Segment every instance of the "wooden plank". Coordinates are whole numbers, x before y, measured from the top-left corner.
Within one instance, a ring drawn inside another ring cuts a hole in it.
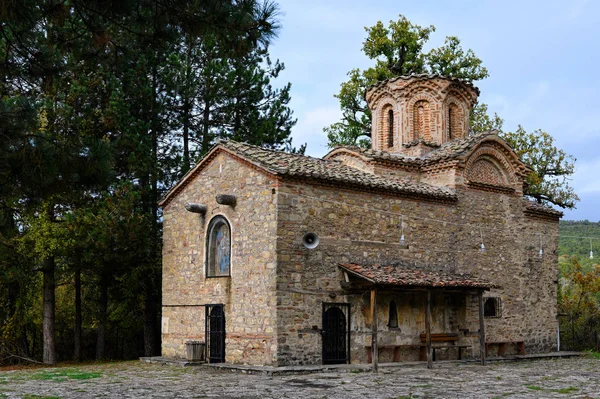
[[[431,369],[433,366],[432,361],[432,353],[431,330],[431,291],[429,290],[427,291],[426,310],[426,321],[425,319],[426,335],[427,367]]]
[[[486,365],[486,346],[485,331],[484,316],[483,297],[483,293],[481,290],[478,295],[479,309],[479,317],[480,327],[479,331],[480,337],[480,356],[482,365]]]
[[[376,289],[372,287],[371,292],[371,303],[372,325],[372,342],[371,346],[372,352],[372,358],[373,372],[378,372],[378,353],[377,342],[378,340],[377,335],[377,331],[378,327],[377,325],[376,302]]]
[[[431,337],[432,342],[458,342],[459,340],[459,335],[456,333],[433,333],[432,332]],[[426,334],[423,333],[419,335],[421,342],[426,342]]]

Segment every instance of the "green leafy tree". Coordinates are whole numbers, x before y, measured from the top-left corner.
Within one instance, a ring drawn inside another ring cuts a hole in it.
[[[231,60],[231,68],[228,78],[228,83],[229,92],[225,101],[224,112],[226,119],[221,126],[219,136],[271,148],[291,147],[291,129],[297,121],[292,118],[292,112],[288,105],[290,100],[290,83],[279,89],[272,87],[272,80],[277,78],[285,66],[278,61],[272,62],[268,54],[268,47],[255,49],[242,57],[238,57]]]
[[[339,99],[342,112],[342,120],[324,128],[331,148],[340,145],[358,145],[366,148],[370,144],[371,124],[371,115],[364,98],[364,92],[371,85],[383,80],[398,76],[422,73],[435,73],[460,78],[470,82],[488,77],[488,71],[472,50],[463,50],[459,39],[454,36],[447,37],[444,45],[427,53],[423,52],[423,48],[435,30],[435,26],[423,27],[412,23],[405,17],[400,15],[398,21],[391,21],[387,27],[380,21],[372,27],[366,27],[367,37],[363,45],[363,53],[376,62],[374,66],[365,70],[353,69],[348,74],[349,79],[341,85],[340,91],[335,97]]]
[[[474,106],[470,115],[470,130],[474,133],[478,133],[490,131],[494,130],[500,132],[502,131],[504,120],[495,113],[491,117],[488,112],[488,105],[484,103],[479,103]]]
[[[496,131],[515,151],[521,160],[528,165],[531,171],[527,178],[523,194],[542,204],[553,204],[563,208],[574,208],[579,198],[569,183],[570,178],[573,174],[576,159],[555,146],[553,137],[548,133],[540,129],[528,133],[520,124],[515,132],[503,132],[503,119],[496,114],[489,116],[487,104],[482,103],[475,106],[470,117],[471,132]]]
[[[106,6],[104,1],[65,2],[58,0],[25,0],[21,2],[4,2],[1,7],[0,54],[0,213],[10,219],[0,231],[0,275],[20,280],[17,290],[0,290],[0,299],[11,306],[0,308],[0,320],[5,321],[27,308],[39,331],[28,331],[31,325],[1,324],[0,332],[15,331],[6,347],[13,347],[22,331],[33,336],[43,329],[44,349],[26,351],[33,340],[20,339],[22,351],[51,364],[70,353],[61,343],[57,351],[55,328],[61,338],[69,335],[70,327],[54,324],[56,306],[62,315],[72,314],[64,309],[73,302],[81,308],[82,290],[95,302],[98,312],[96,335],[110,339],[110,315],[117,314],[134,322],[127,324],[132,345],[143,335],[145,355],[156,354],[160,335],[160,263],[161,221],[157,201],[180,175],[182,155],[178,140],[178,109],[180,92],[173,75],[182,72],[174,67],[173,53],[189,39],[191,44],[214,36],[224,61],[246,56],[257,48],[264,48],[277,31],[276,5],[268,1],[217,1],[190,2],[183,0],[126,0]],[[65,291],[59,288],[60,296],[56,304],[56,286],[67,287],[70,279],[74,279],[77,299],[65,301]],[[43,306],[29,308],[18,305],[41,295],[36,290],[43,290]],[[111,198],[124,202],[113,214],[120,216],[112,219],[108,203]],[[110,312],[111,303],[127,304],[132,311]],[[205,65],[192,58],[189,70],[207,72]],[[135,195],[120,195],[119,187],[129,182]],[[103,357],[103,342],[96,342],[96,354]],[[86,216],[99,224],[93,229],[85,222]],[[211,107],[210,114],[217,120],[225,121]],[[191,74],[186,82],[195,80]]]
[[[291,148],[291,129],[296,122],[289,107],[291,85],[289,83],[280,88],[273,88],[273,82],[285,67],[280,61],[271,62],[267,44],[258,44],[243,53],[229,51],[217,36],[211,35],[202,38],[188,38],[172,61],[179,72],[173,75],[174,80],[173,85],[177,94],[174,110],[177,122],[175,130],[180,133],[183,150],[182,172],[188,171],[191,163],[207,152],[218,138],[230,138],[272,148]]]
[[[580,199],[569,184],[569,178],[574,172],[574,164],[576,159],[555,146],[553,137],[545,131],[539,129],[529,133],[520,125],[515,132],[501,133],[502,137],[515,151],[522,161],[528,165],[532,170],[527,179],[527,186],[524,193],[539,203],[551,203],[564,208],[574,208],[576,203]]]
[[[577,257],[570,257],[570,264],[561,265],[563,273],[559,287],[558,298],[558,307],[559,313],[564,315],[563,327],[566,331],[564,340],[574,346],[571,350],[580,350],[589,349],[600,350],[597,334],[600,333],[600,266],[596,265],[587,272],[582,269]],[[571,328],[565,328],[564,322],[568,322]]]

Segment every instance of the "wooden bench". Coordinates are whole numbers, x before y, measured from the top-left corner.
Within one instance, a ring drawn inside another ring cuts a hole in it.
[[[435,361],[437,356],[435,354],[437,349],[458,348],[458,360],[462,360],[462,350],[470,347],[470,345],[459,345],[455,344],[459,341],[459,333],[431,333],[432,351],[432,360]],[[426,344],[421,350],[421,360],[426,360]],[[421,333],[419,337],[422,343],[426,343],[427,338],[425,333]],[[433,345],[433,343],[437,343],[440,342],[448,342],[451,344],[445,345]]]
[[[517,349],[517,353],[520,355],[525,355],[525,345],[524,341],[486,341],[485,348],[486,354],[486,358],[488,354],[489,346],[494,345],[498,345],[498,353],[497,351],[498,356],[504,356],[508,345],[515,345]]]
[[[436,345],[432,344],[432,360],[436,361],[436,349],[458,348],[458,360],[462,360],[462,350],[471,347],[471,345],[458,345],[459,337],[459,333],[435,333],[431,335],[431,341]],[[393,353],[392,362],[400,362],[400,352],[401,348],[419,348],[419,361],[427,361],[426,342],[426,334],[420,334],[421,344],[406,344],[378,345],[378,351],[382,349],[392,349]],[[370,345],[366,345],[368,359],[368,363],[372,363],[372,351]],[[451,343],[447,345],[436,344],[439,343],[443,343],[447,342]]]

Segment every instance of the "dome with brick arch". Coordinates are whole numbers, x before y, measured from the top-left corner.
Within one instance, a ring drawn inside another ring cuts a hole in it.
[[[395,153],[419,157],[449,141],[464,138],[469,135],[469,117],[480,91],[470,83],[460,79],[438,75],[420,74],[418,75],[401,76],[377,83],[366,90],[365,97],[372,115],[372,128],[371,137],[373,150]]]

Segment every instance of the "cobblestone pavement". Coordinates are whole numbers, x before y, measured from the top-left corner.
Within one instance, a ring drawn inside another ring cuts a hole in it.
[[[269,376],[258,374],[249,375],[205,368],[187,368],[135,362],[10,371],[0,371],[0,398],[10,399],[103,398],[273,398],[281,399],[286,398],[383,398],[387,399],[436,398],[600,398],[600,360],[589,358],[572,358],[502,363],[493,363],[485,367],[474,364],[438,364],[432,371],[420,366],[403,368],[383,369],[377,374],[369,372],[336,372],[302,375]]]

